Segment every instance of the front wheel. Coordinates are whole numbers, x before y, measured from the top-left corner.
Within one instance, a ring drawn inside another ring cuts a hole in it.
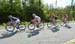
[[[51,23],[47,23],[47,27],[50,28],[51,28]]]
[[[25,23],[24,25],[19,25],[19,29],[22,30],[24,30],[25,32],[26,27]]]
[[[40,29],[43,29],[44,27],[44,23],[40,23],[39,26]]]
[[[5,27],[6,31],[13,32],[15,30],[15,26],[11,25],[6,25]]]

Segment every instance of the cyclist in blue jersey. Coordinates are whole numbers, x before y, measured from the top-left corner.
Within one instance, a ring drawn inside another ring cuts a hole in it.
[[[11,15],[8,16],[8,17],[10,21],[7,23],[12,24],[18,28],[20,21],[20,19],[16,17],[14,17]]]

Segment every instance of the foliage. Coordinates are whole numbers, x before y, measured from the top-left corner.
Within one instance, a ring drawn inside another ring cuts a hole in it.
[[[50,16],[53,14],[51,13],[54,13],[58,15],[58,17],[59,15],[58,20],[61,20],[61,17],[65,14],[63,13],[67,13],[69,16],[69,20],[73,20],[75,16],[74,13],[75,15],[75,5],[72,6],[74,7],[68,6],[64,8],[53,8],[52,4],[49,8],[48,6],[43,4],[40,0],[25,0],[24,4],[23,2],[22,4],[21,0],[15,0],[13,3],[13,0],[8,0],[10,1],[4,0],[0,0],[0,23],[4,23],[8,21],[8,15],[12,15],[16,17],[20,18],[21,21],[29,21],[33,18],[32,15],[34,13],[41,17],[42,19],[42,21],[48,21]],[[71,10],[72,10],[72,11],[71,12]]]

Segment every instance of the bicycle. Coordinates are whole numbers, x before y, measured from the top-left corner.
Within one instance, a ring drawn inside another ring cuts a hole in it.
[[[64,27],[69,29],[72,28],[69,24],[65,23],[67,24],[64,24]]]
[[[65,22],[67,23],[62,23],[64,24],[60,26],[64,26],[64,27],[69,29],[72,28],[69,24],[69,21]]]
[[[5,27],[6,31],[12,32],[17,29],[21,30],[20,31],[24,30],[25,32],[26,26],[25,24],[21,25],[23,24],[18,24],[14,26],[15,25],[7,23]]]
[[[44,28],[44,23],[41,23],[37,25],[33,24],[29,23],[31,24],[28,24],[28,29],[31,30],[35,29],[36,27],[40,29]]]

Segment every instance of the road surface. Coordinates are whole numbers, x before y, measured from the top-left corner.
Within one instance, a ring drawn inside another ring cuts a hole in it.
[[[27,28],[26,31],[17,33],[14,35],[10,37],[6,38],[0,39],[0,44],[75,44],[75,23],[73,22],[71,23],[70,24],[72,28],[70,29],[64,27],[60,27],[60,30],[56,32],[52,32],[45,24],[44,30],[43,28],[40,32],[39,30],[39,34],[36,35],[29,38],[28,39],[28,34],[30,34],[25,32],[27,32]],[[0,27],[0,34],[6,31],[4,27]]]

